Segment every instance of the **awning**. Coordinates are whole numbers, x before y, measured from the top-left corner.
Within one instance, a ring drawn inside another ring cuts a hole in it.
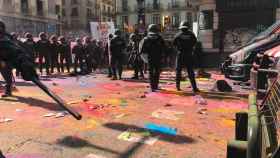
[[[279,45],[275,47],[266,51],[265,54],[267,54],[272,57],[280,57],[280,45]]]

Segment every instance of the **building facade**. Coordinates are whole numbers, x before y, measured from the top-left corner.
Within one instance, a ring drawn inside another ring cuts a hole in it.
[[[90,32],[90,22],[112,21],[114,14],[114,1],[112,0],[62,0],[62,18],[63,22],[64,34],[71,37],[71,36],[75,37],[88,35]]]
[[[61,14],[61,0],[0,0],[0,19],[5,22],[7,26],[7,30],[10,32],[16,32],[22,35],[26,32],[29,32],[35,35],[41,32],[47,32],[53,34],[60,34],[61,30],[60,14]]]
[[[187,20],[191,24],[192,22],[197,20],[196,9],[196,5],[194,4],[195,0],[116,0],[116,21],[117,27],[122,29],[125,31],[132,32],[136,30],[140,32],[144,32],[144,31],[149,24],[157,24],[161,26],[162,30],[167,31],[173,30],[177,29],[179,25],[182,20]]]
[[[206,49],[218,52],[222,51],[225,52],[231,52],[237,48],[245,44],[248,40],[274,23],[275,21],[280,19],[280,15],[279,4],[278,0],[212,0],[199,0],[199,39],[203,42]]]

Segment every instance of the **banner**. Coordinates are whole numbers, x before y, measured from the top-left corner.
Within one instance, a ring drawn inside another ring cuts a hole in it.
[[[115,30],[114,23],[112,22],[90,22],[91,32],[93,38],[97,40],[104,42],[102,43],[107,43],[109,34],[114,34]]]

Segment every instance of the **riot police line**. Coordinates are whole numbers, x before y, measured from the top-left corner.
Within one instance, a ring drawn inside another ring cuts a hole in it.
[[[179,92],[181,89],[180,82],[182,79],[182,69],[186,67],[193,89],[193,93],[200,92],[196,84],[194,70],[194,59],[193,55],[194,49],[198,42],[193,32],[189,28],[189,24],[183,21],[180,25],[178,32],[175,36],[173,41],[169,42],[165,41],[161,35],[158,25],[152,24],[148,27],[146,34],[142,37],[136,33],[132,33],[129,38],[129,43],[124,39],[120,30],[116,30],[113,36],[110,34],[106,43],[94,40],[94,39],[88,36],[81,38],[77,38],[74,40],[67,40],[67,38],[63,36],[57,37],[55,34],[48,37],[47,33],[41,32],[36,39],[29,33],[25,33],[24,38],[19,38],[16,33],[11,33],[12,39],[23,45],[28,50],[28,54],[41,74],[49,76],[54,73],[64,73],[66,69],[69,74],[80,75],[90,74],[98,69],[107,67],[108,71],[108,76],[113,80],[122,79],[123,68],[126,63],[133,68],[134,72],[132,79],[144,79],[144,73],[148,70],[151,91],[155,92],[160,89],[158,85],[161,71],[163,67],[166,63],[162,62],[170,56],[171,56],[169,51],[174,51],[175,57],[168,59],[173,59],[176,65],[176,87]],[[2,72],[2,74],[7,83],[5,97],[11,95],[11,82],[13,78],[11,71],[12,67]],[[16,73],[17,77],[21,75],[18,70]],[[128,52],[128,57],[125,57],[126,52]]]

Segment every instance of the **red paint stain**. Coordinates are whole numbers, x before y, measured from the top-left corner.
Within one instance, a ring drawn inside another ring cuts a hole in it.
[[[115,91],[121,90],[122,86],[121,85],[117,83],[112,83],[114,84],[107,84],[103,85],[103,88],[108,90]]]
[[[104,117],[107,111],[108,110],[103,107],[102,109],[102,106],[92,103],[86,102],[81,103],[80,105],[84,111],[88,114],[93,115],[97,117]]]

